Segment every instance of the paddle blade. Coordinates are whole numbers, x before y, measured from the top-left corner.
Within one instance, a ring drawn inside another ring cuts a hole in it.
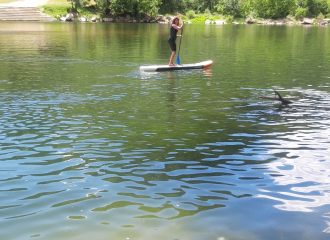
[[[178,54],[177,59],[176,61],[179,66],[180,64],[180,59]]]

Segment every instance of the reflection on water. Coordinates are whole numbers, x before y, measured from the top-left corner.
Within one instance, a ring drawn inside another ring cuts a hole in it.
[[[330,183],[329,164],[330,160],[329,147],[329,69],[318,67],[330,63],[327,52],[328,40],[293,50],[290,44],[295,37],[297,46],[303,44],[303,34],[320,29],[258,27],[254,26],[187,26],[194,42],[183,40],[182,58],[195,62],[213,58],[214,64],[210,69],[154,73],[140,73],[139,65],[168,60],[168,46],[161,48],[159,44],[168,34],[168,28],[159,25],[91,24],[31,24],[31,33],[17,26],[21,23],[12,23],[12,32],[0,24],[0,31],[6,31],[14,41],[8,41],[0,34],[0,113],[0,209],[1,239],[26,239],[32,237],[42,239],[250,239],[329,239],[329,207]],[[273,88],[279,91],[283,97],[294,102],[289,105],[258,98],[259,95],[268,95]],[[307,51],[316,53],[309,56],[315,64],[308,69],[296,63]],[[253,52],[246,39],[259,36],[258,47]],[[197,51],[201,42],[210,48],[201,53]],[[288,43],[290,51],[281,51],[282,42]],[[329,33],[318,31],[319,36],[329,37]],[[278,41],[269,47],[269,41],[274,38]],[[188,44],[193,51],[183,50]],[[132,33],[130,38],[125,37],[127,32]],[[23,34],[27,42],[20,41]],[[296,70],[288,69],[287,65],[293,66]],[[272,65],[264,65],[267,59]],[[298,57],[293,59],[287,52]],[[149,39],[152,32],[156,38]],[[36,33],[41,35],[36,42]]]
[[[300,91],[305,99],[300,99],[288,110],[284,110],[282,114],[286,126],[289,126],[289,130],[278,134],[277,139],[263,141],[259,143],[268,148],[267,153],[280,156],[280,161],[275,161],[267,164],[267,168],[276,174],[271,174],[274,178],[274,183],[278,186],[288,186],[287,191],[279,190],[274,192],[264,189],[259,190],[263,193],[256,196],[262,198],[268,198],[283,203],[281,204],[276,204],[275,207],[287,211],[298,211],[309,212],[316,208],[330,203],[330,186],[329,171],[328,167],[330,158],[329,147],[330,132],[328,127],[329,125],[329,106],[328,108],[329,95],[327,92],[319,91]]]
[[[205,76],[212,76],[212,69],[210,68],[206,68],[208,69],[203,69],[203,72]]]

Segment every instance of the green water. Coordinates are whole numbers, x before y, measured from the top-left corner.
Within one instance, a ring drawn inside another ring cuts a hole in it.
[[[216,240],[245,239],[329,239],[330,235],[330,144],[330,93],[330,27],[231,25],[185,25],[180,54],[181,63],[192,63],[212,59],[214,63],[209,69],[155,73],[139,72],[139,66],[168,63],[171,52],[167,43],[168,25],[158,24],[105,24],[0,22],[0,239],[96,239],[191,240],[212,239]],[[286,99],[293,101],[290,105],[259,98],[260,94],[273,97],[275,89]]]

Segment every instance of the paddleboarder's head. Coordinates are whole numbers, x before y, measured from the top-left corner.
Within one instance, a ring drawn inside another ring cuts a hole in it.
[[[178,17],[174,17],[173,21],[172,19],[172,24],[179,25],[179,18]]]

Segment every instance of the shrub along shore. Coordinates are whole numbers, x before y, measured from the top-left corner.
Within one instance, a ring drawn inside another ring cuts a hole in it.
[[[193,18],[179,13],[175,15],[158,15],[154,17],[149,14],[144,14],[138,17],[131,16],[130,14],[108,14],[108,15],[97,13],[97,11],[91,11],[90,8],[74,10],[68,8],[63,11],[49,11],[55,7],[46,5],[39,8],[40,11],[53,16],[59,20],[64,22],[68,21],[69,22],[73,21],[78,22],[105,22],[128,23],[156,23],[167,24],[171,22],[173,18],[177,16],[184,20],[187,24],[196,23],[214,24],[218,25],[229,24],[253,24],[276,25],[292,25],[296,24],[309,25],[323,25],[328,26],[330,23],[330,19],[320,18],[312,18],[300,17],[297,19],[291,16],[285,18],[271,19],[255,18],[249,17],[245,18],[237,18],[237,19],[216,14],[207,13],[203,14],[195,14]]]
[[[330,16],[330,0],[206,0],[118,0],[114,1],[108,0],[67,0],[68,2],[61,0],[49,0],[49,4],[56,3],[56,5],[46,5],[39,8],[40,11],[53,16],[62,21],[121,22],[152,23],[166,23],[170,22],[173,16],[177,16],[189,23],[222,24],[232,23],[235,24],[311,24],[328,25]]]

